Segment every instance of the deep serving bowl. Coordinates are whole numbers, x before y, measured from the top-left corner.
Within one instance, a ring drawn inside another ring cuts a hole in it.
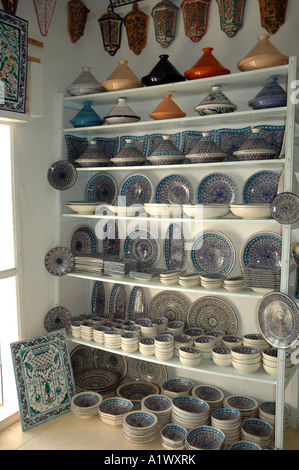
[[[192,389],[194,385],[194,384],[191,380],[182,378],[172,378],[174,379],[169,379],[162,384],[162,393],[168,396],[174,397],[178,395],[188,395]]]
[[[167,444],[172,445],[176,445],[183,444],[187,435],[187,431],[184,427],[171,423],[169,423],[164,426],[161,430],[161,437],[163,441]]]
[[[223,447],[225,438],[225,434],[220,430],[210,426],[201,426],[194,429],[189,432],[186,438],[186,445],[187,449],[192,450],[221,450]]]

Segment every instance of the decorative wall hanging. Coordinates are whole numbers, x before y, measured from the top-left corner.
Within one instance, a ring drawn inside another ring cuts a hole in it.
[[[22,19],[9,14],[0,10],[0,55],[1,59],[0,64],[0,109],[14,112],[25,113],[26,107],[27,62],[28,52],[28,22]]]
[[[270,36],[266,34],[257,36],[258,42],[254,47],[247,55],[244,59],[239,62],[237,66],[240,71],[246,71],[259,69],[277,66],[284,65],[288,64],[289,60],[288,56],[281,54],[277,48],[269,41]]]
[[[16,13],[17,8],[18,4],[18,0],[2,0],[3,7],[4,11],[13,15],[17,14]]]
[[[219,9],[221,29],[228,35],[226,36],[232,37],[236,35],[238,31],[242,28],[243,18],[244,9],[246,0],[217,0],[218,5]]]
[[[147,25],[149,16],[139,10],[138,3],[134,3],[131,11],[126,15],[124,19],[124,23],[127,33],[128,43],[129,47],[136,55],[140,55],[142,51],[146,45],[147,35]]]
[[[47,36],[47,35],[52,18],[56,4],[57,0],[34,0],[34,4],[38,20],[40,31],[43,36]]]
[[[208,17],[211,0],[183,0],[181,7],[183,15],[185,34],[194,42],[198,42],[203,37],[207,30],[208,22]]]
[[[281,26],[285,23],[285,19],[288,2],[288,0],[259,0],[261,23],[262,27],[266,29],[269,34],[275,34]]]
[[[81,0],[72,0],[68,2],[68,28],[71,40],[74,43],[80,39],[84,34],[85,27],[87,19],[88,14],[90,11],[84,4]]]
[[[69,411],[72,397],[75,395],[75,389],[74,380],[65,329],[41,336],[17,342],[11,344],[11,350],[19,402],[22,430],[26,431],[37,425],[41,424]]]
[[[163,48],[167,48],[172,43],[175,38],[175,31],[177,20],[178,11],[178,7],[173,3],[169,0],[161,0],[152,10],[152,14],[154,25],[155,32],[155,36],[157,41]]]
[[[112,7],[110,4],[107,9],[107,12],[102,15],[98,20],[101,31],[104,48],[110,56],[114,56],[120,47],[121,43],[122,23],[123,21],[121,17],[114,12]]]

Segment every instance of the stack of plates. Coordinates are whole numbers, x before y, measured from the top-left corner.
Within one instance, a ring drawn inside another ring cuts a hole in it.
[[[108,424],[112,425],[117,426],[122,424],[123,417],[133,409],[133,403],[129,400],[124,399],[117,397],[114,397],[103,400],[98,409],[98,413],[102,421]]]
[[[244,420],[241,426],[241,438],[245,440],[253,442],[259,445],[263,449],[271,445],[272,440],[273,436],[273,430],[272,426],[268,423],[262,420],[255,418],[250,418]]]
[[[170,450],[185,450],[185,439],[187,435],[187,430],[181,426],[171,423],[165,425],[161,430],[161,439],[162,445],[165,449]]]
[[[260,405],[259,410],[259,419],[260,419],[268,423],[272,426],[274,433],[275,427],[275,416],[276,404],[273,400],[269,402],[265,402]],[[288,424],[290,412],[288,407],[284,405],[284,431],[285,433],[288,429]]]
[[[260,350],[247,346],[242,345],[242,346],[231,348],[231,354],[232,364],[234,368],[242,372],[247,373],[251,373],[257,371],[261,367],[262,361],[262,354]]]
[[[200,427],[190,430],[186,438],[186,450],[222,450],[224,446],[225,436],[222,431],[211,426],[200,426]]]
[[[211,414],[211,425],[214,427],[219,429],[223,431],[225,435],[225,446],[228,446],[240,439],[241,418],[241,414],[238,410],[227,408],[221,408],[217,410],[214,410]]]
[[[223,286],[226,290],[231,291],[237,291],[243,288],[244,288],[244,281],[243,277],[239,276],[233,276],[235,277],[231,277],[224,279],[223,284]]]
[[[197,273],[192,273],[181,275],[180,275],[178,279],[178,283],[184,287],[192,287],[199,286],[200,284],[200,274],[196,272]]]
[[[122,437],[130,443],[135,444],[143,445],[147,443],[151,442],[156,438],[158,430],[158,420],[156,416],[152,413],[141,411],[132,411],[123,417],[122,426]]]
[[[87,321],[82,321],[80,327],[80,335],[82,339],[90,341],[93,340],[93,329],[98,326],[98,322],[91,320],[85,320]]]
[[[120,385],[116,390],[116,395],[121,398],[129,399],[133,404],[134,410],[140,410],[141,406],[141,402],[143,398],[149,395],[155,394],[159,394],[159,390],[158,386],[152,383],[145,381],[138,380],[136,381],[126,382]]]
[[[178,334],[174,336],[174,354],[177,356],[179,356],[179,349],[182,347],[189,347],[193,346],[193,341],[192,337],[183,333],[182,334]]]
[[[121,348],[121,331],[113,330],[109,330],[104,332],[104,345],[105,347],[113,349],[117,349]]]
[[[87,369],[82,371],[75,375],[75,383],[76,389],[78,393],[85,391],[90,391],[95,392],[102,395],[110,395],[114,393],[119,383],[119,377],[113,372],[109,370],[103,369]]]
[[[135,332],[125,332],[121,333],[121,348],[124,352],[129,353],[131,353],[137,351],[139,347],[139,334]]]
[[[82,256],[75,256],[75,269],[76,271],[93,273],[94,274],[100,274],[103,272],[104,266],[104,260],[108,258],[108,254],[97,253],[93,253],[88,255]]]
[[[161,395],[150,395],[146,397],[141,401],[141,410],[147,412],[154,414],[157,418],[159,427],[163,426],[171,422],[172,410],[172,400],[168,397]]]
[[[250,288],[256,292],[271,292],[280,289],[280,278],[281,268],[274,266],[270,266],[256,265],[248,264],[241,269],[244,282],[244,286]]]
[[[134,270],[130,271],[129,275],[131,278],[143,280],[150,280],[152,279],[160,276],[161,272],[165,272],[165,269],[157,268],[145,268],[141,270]]]
[[[177,284],[179,280],[181,274],[185,273],[185,270],[171,270],[173,271],[163,272],[165,273],[160,273],[160,280],[162,283],[166,285],[170,285]]]
[[[170,333],[162,333],[155,337],[155,355],[157,359],[162,360],[167,360],[172,358],[174,354],[174,336]]]
[[[114,258],[116,259],[112,259],[106,260],[104,262],[104,274],[110,275],[113,276],[124,276],[128,275],[130,271],[134,271],[138,269],[141,263],[137,260],[132,260],[120,258]]]
[[[174,399],[174,398],[182,396],[188,396],[190,393],[194,385],[192,381],[188,379],[180,378],[172,378],[174,379],[169,379],[163,383],[161,387],[162,393],[162,394]]]
[[[255,399],[248,396],[236,395],[231,395],[224,398],[223,402],[224,408],[232,408],[240,411],[242,420],[248,418],[257,417],[258,413],[259,405]]]
[[[275,348],[269,348],[262,351],[262,362],[264,370],[269,374],[273,376],[277,376],[277,349]],[[294,365],[291,360],[291,353],[288,351],[286,351],[285,368],[285,375],[287,376],[293,371]]]
[[[199,385],[195,386],[192,390],[192,396],[197,397],[203,400],[209,404],[210,408],[211,412],[212,411],[223,407],[224,394],[222,390],[216,387],[211,385],[207,385],[203,384],[204,385]]]
[[[176,424],[180,425],[186,428],[187,430],[195,428],[199,426],[206,425],[209,423],[210,417],[210,408],[207,402],[195,397],[189,396],[184,396],[180,397],[173,398],[172,413],[172,422]]]
[[[201,275],[201,285],[205,288],[211,290],[217,289],[223,286],[224,280],[225,280],[225,276],[224,275],[216,274],[204,274],[206,275]]]
[[[144,337],[139,340],[139,350],[141,354],[146,356],[150,356],[155,354],[155,339],[153,338]]]
[[[109,331],[111,328],[107,326],[100,326],[102,325],[95,327],[93,330],[93,340],[98,343],[100,344],[104,344],[104,332]]]
[[[92,392],[86,391],[88,392],[81,392],[72,397],[71,402],[71,410],[73,414],[79,417],[88,418],[92,416],[97,415],[98,411],[98,408],[102,401],[102,397],[99,393]]]

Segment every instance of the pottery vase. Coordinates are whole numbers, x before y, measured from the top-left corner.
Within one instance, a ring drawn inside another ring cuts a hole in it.
[[[140,119],[130,107],[127,103],[126,98],[118,98],[118,102],[104,118],[105,122],[110,125],[113,124],[131,123],[139,121]]]
[[[113,91],[129,89],[140,87],[144,86],[131,69],[129,68],[127,60],[118,60],[118,67],[112,73],[102,84],[102,85],[106,91]]]
[[[81,73],[76,79],[66,90],[70,95],[75,96],[79,96],[87,94],[91,94],[103,92],[105,91],[101,85],[91,72],[91,68],[87,66],[84,66]]]
[[[142,152],[136,147],[133,139],[125,139],[125,143],[123,147],[118,151],[114,157],[110,159],[112,163],[116,166],[130,166],[135,165],[139,166],[145,163],[146,159]]]
[[[128,41],[129,49],[133,51],[136,55],[140,55],[143,49],[145,48],[147,40],[147,25],[149,17],[143,12],[139,10],[138,3],[134,3],[133,6],[132,11],[127,14],[124,19],[124,24],[126,29]]]
[[[230,74],[230,70],[224,68],[216,58],[212,55],[213,48],[208,47],[202,49],[204,53],[191,69],[186,71],[184,75],[189,80],[197,79],[215,76],[218,76],[226,74]]]
[[[98,19],[98,22],[101,32],[104,49],[110,56],[114,56],[120,47],[121,43],[122,30],[122,26],[123,20],[118,14],[114,13],[113,9],[111,5],[109,5],[106,12]]]
[[[175,144],[171,140],[171,136],[167,135],[162,135],[162,140],[157,146],[151,154],[147,157],[147,161],[154,165],[164,165],[179,164],[183,161],[185,157],[182,151],[177,148]]]
[[[165,94],[164,99],[157,107],[149,116],[154,119],[157,120],[180,118],[185,117],[186,115],[171,98],[172,94]]]
[[[90,11],[81,0],[72,0],[68,2],[68,29],[70,36],[72,42],[74,43],[78,41],[84,34],[88,14]]]
[[[243,20],[244,9],[246,0],[217,0],[218,5],[219,9],[220,21],[221,29],[226,33],[228,37],[232,37],[236,35],[238,31],[242,28]]]
[[[267,80],[266,84],[258,94],[252,99],[248,103],[249,106],[254,109],[262,109],[279,107],[283,107],[287,105],[287,94],[277,82],[279,77],[275,76],[270,76]]]
[[[194,109],[198,114],[203,116],[206,115],[227,113],[231,113],[237,109],[237,106],[232,103],[224,94],[221,90],[221,85],[213,85],[210,92]]]
[[[106,166],[108,165],[110,160],[107,156],[102,153],[96,141],[91,140],[86,150],[81,154],[79,158],[75,160],[77,164],[81,167],[99,167]]]
[[[148,75],[144,76],[141,80],[145,86],[150,86],[159,85],[178,82],[185,81],[185,77],[174,67],[168,59],[170,57],[166,54],[161,54],[158,62]]]
[[[75,128],[78,127],[101,126],[100,125],[104,124],[104,120],[100,118],[98,114],[95,112],[91,106],[91,102],[85,102],[82,109],[78,112],[76,116],[70,121],[73,125]]]
[[[282,54],[279,51],[269,40],[270,36],[266,34],[262,35],[257,36],[258,42],[254,47],[247,55],[247,56],[238,63],[238,69],[241,71],[246,71],[259,69],[278,66],[287,65],[289,61],[289,57]]]
[[[205,34],[207,30],[208,23],[209,7],[210,9],[211,0],[182,0],[181,8],[183,15],[185,34],[194,42],[199,42]]]
[[[288,0],[259,0],[260,15],[261,21],[261,26],[266,29],[268,33],[272,35],[276,33],[279,29],[285,22],[286,13],[288,2]]]
[[[178,7],[174,3],[169,0],[162,0],[153,8],[151,13],[153,20],[154,24],[155,36],[157,42],[164,48],[168,48],[170,44],[174,41],[175,37],[175,32],[177,21],[178,11]]]

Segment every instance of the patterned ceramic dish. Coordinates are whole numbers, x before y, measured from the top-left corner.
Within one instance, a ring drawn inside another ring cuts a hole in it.
[[[74,212],[84,215],[91,215],[95,213],[97,207],[100,205],[104,204],[104,202],[95,202],[77,201],[74,201],[70,202],[65,202],[64,204],[70,209]]]
[[[102,404],[102,397],[100,394],[93,392],[81,392],[72,397],[71,402],[71,410],[74,415],[81,417],[86,418],[97,415],[98,411],[98,407]]]
[[[224,398],[224,394],[222,390],[214,386],[208,385],[202,384],[204,385],[198,385],[192,388],[192,396],[200,398],[209,404],[211,410],[214,410],[222,407],[223,402]]]
[[[184,204],[183,209],[184,213],[189,217],[202,219],[217,218],[225,217],[230,212],[230,206],[227,204],[194,204],[190,205]]]
[[[157,417],[153,414],[148,412],[135,411],[131,411],[123,417],[122,426],[122,437],[131,443],[136,444],[144,444],[150,442],[155,439],[158,429],[158,421]]]
[[[256,443],[264,448],[270,445],[272,441],[273,431],[272,426],[268,423],[259,419],[245,419],[241,426],[241,436],[245,439],[243,440],[248,440]]]
[[[222,346],[220,347],[214,347],[212,350],[212,359],[215,364],[220,366],[223,367],[230,366],[231,364],[231,349],[228,347]]]
[[[224,445],[225,435],[222,431],[211,426],[201,426],[197,428],[192,430],[188,434],[186,438],[186,448],[189,450],[221,450]]]
[[[102,401],[98,409],[98,413],[102,421],[108,424],[113,425],[118,425],[118,426],[122,425],[122,421],[123,417],[133,409],[133,403],[129,400],[117,397],[109,398]]]
[[[214,332],[217,330],[222,332],[222,337],[225,334],[236,334],[238,327],[238,320],[237,315],[233,308],[224,300],[214,296],[206,296],[198,299],[193,302],[188,311],[187,320],[188,327],[195,327],[202,328],[207,334],[211,335],[212,327]]]
[[[214,410],[211,414],[211,421],[215,427],[219,428],[223,430],[225,429],[223,428],[229,428],[233,425],[240,425],[241,423],[241,414],[238,410],[226,408],[220,408],[216,410]]]
[[[150,362],[133,358],[128,358],[128,370],[127,377],[132,380],[148,382],[155,384],[162,384],[166,380],[168,376],[166,367],[160,364],[157,364],[153,362]],[[151,393],[156,393],[155,391]]]
[[[271,171],[260,171],[250,176],[246,181],[244,185],[243,192],[243,200],[245,204],[271,204],[271,203],[277,194],[280,177],[279,173]]]
[[[182,214],[182,205],[178,204],[174,204],[152,203],[144,203],[144,208],[147,214],[154,217],[180,217]]]
[[[77,171],[73,164],[66,160],[61,160],[52,164],[48,170],[48,174],[47,175],[49,184],[55,189],[60,190],[65,190],[69,189],[76,183],[77,179]]]
[[[233,204],[237,202],[239,197],[239,190],[237,185],[235,181],[229,176],[225,174],[219,173],[211,173],[202,179],[198,187],[197,198],[199,204],[221,204],[228,205]]]
[[[127,382],[120,385],[116,390],[116,396],[129,400],[133,403],[134,409],[140,409],[141,405],[141,400],[145,397],[152,394],[159,394],[159,390],[158,386],[152,383],[145,381],[130,381],[132,382]]]
[[[45,257],[45,267],[49,273],[55,276],[63,276],[69,273],[73,269],[75,265],[75,261],[74,257],[72,253],[68,248],[64,247],[56,247],[48,251]]]
[[[234,443],[230,445],[228,450],[246,450],[244,451],[253,450],[262,450],[262,448],[257,444],[249,441],[243,440],[235,442]]]
[[[133,204],[139,204],[150,203],[154,196],[154,189],[152,184],[149,178],[142,174],[134,174],[127,177],[123,183],[120,190],[121,201],[124,206],[130,206]]]
[[[240,251],[239,258],[241,269],[247,265],[256,264],[262,266],[281,267],[281,260],[282,240],[281,236],[273,232],[257,232],[248,237],[242,245]]]
[[[96,175],[92,178],[87,185],[85,191],[86,200],[90,202],[102,201],[109,204],[113,205],[114,202],[117,196],[118,189],[117,188],[117,184],[115,180],[111,175],[101,173]]]
[[[171,398],[175,398],[175,397],[188,395],[192,389],[194,385],[194,384],[191,380],[187,379],[179,378],[173,378],[175,379],[170,379],[164,382],[161,387],[162,393],[162,394],[167,396]]]
[[[188,204],[192,203],[193,195],[193,189],[191,184],[189,180],[183,176],[177,175],[169,175],[162,180],[159,184],[156,191],[156,201],[157,203],[178,205],[183,204]]]
[[[170,450],[174,449],[183,450],[185,447],[185,439],[187,435],[187,430],[181,426],[176,425],[172,423],[168,423],[161,430],[161,439],[163,447]]]
[[[233,335],[225,335],[224,337],[223,335],[222,341],[225,347],[226,346],[231,348],[233,347],[237,347],[242,345],[243,343],[242,337],[237,336]]]
[[[234,205],[230,205],[230,209],[231,213],[237,217],[245,219],[264,219],[269,218],[271,217],[270,208],[270,204],[232,204]]]
[[[278,222],[282,224],[293,224],[299,220],[299,198],[296,194],[288,192],[282,192],[276,196],[273,200],[271,204],[270,211],[273,218]]]
[[[237,151],[233,152],[233,155],[237,157],[239,161],[248,160],[256,160],[273,159],[278,158],[277,152],[274,148],[263,136],[259,128],[253,128],[250,135]]]
[[[253,417],[257,416],[258,412],[259,404],[256,399],[248,396],[242,395],[229,395],[224,398],[223,402],[224,408],[233,408],[239,410],[241,414],[242,420],[249,417]]]
[[[180,347],[179,350],[179,358],[181,363],[186,366],[190,367],[194,367],[200,363],[202,359],[202,354],[198,349],[190,347]]]

